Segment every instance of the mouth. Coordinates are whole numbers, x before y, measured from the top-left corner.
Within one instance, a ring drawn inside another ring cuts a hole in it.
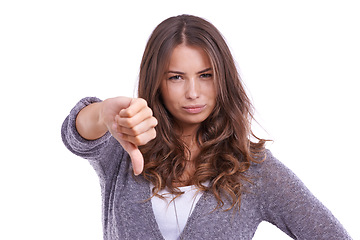
[[[206,107],[206,105],[192,105],[190,106],[184,106],[183,109],[187,112],[192,114],[196,114],[202,112]]]

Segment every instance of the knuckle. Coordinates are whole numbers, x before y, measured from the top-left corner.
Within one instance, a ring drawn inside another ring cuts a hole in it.
[[[120,112],[120,116],[123,117],[129,117],[131,113],[130,114],[130,109],[128,108],[124,109],[123,108]]]
[[[134,139],[134,144],[139,146],[145,144],[142,140],[142,138],[138,135],[139,136],[135,136]]]
[[[148,108],[149,116],[153,116],[153,112],[151,108]]]
[[[141,98],[139,98],[140,102],[145,106],[147,106],[147,101],[145,99]]]
[[[125,118],[124,121],[125,127],[132,128],[134,127],[134,124],[131,118]]]
[[[152,139],[156,138],[157,134],[157,133],[155,129],[153,129],[152,134]]]
[[[155,117],[151,118],[153,119],[153,123],[154,127],[158,125],[158,121]]]
[[[131,108],[129,108],[124,111],[124,116],[129,117],[133,116],[133,112]]]
[[[145,99],[141,98],[138,98],[134,99],[134,101],[135,103],[140,105],[143,106],[147,106],[147,101]]]
[[[135,126],[131,128],[132,134],[135,136],[137,136],[141,134],[141,132],[138,126]]]

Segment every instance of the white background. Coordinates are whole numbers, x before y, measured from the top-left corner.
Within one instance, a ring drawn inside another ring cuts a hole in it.
[[[259,136],[272,139],[273,143],[268,145],[274,155],[297,174],[317,197],[329,208],[351,234],[354,239],[360,239],[359,218],[360,212],[359,175],[360,159],[359,152],[360,122],[359,105],[360,55],[359,38],[360,9],[355,1],[209,1],[88,1],[73,0],[51,1],[26,1],[6,0],[0,2],[0,73],[1,127],[0,188],[0,239],[102,239],[100,188],[96,174],[86,161],[71,154],[62,144],[60,134],[62,122],[76,102],[86,96],[96,96],[103,99],[119,95],[134,96],[140,61],[148,37],[157,24],[168,17],[184,13],[193,14],[208,19],[223,33],[232,51],[257,111],[257,119],[265,131],[254,125],[255,131]],[[288,237],[270,224],[262,223],[253,239],[288,239]]]

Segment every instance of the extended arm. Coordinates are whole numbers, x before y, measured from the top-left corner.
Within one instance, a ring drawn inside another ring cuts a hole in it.
[[[124,97],[116,97],[104,101],[91,104],[82,109],[79,113],[76,119],[76,127],[79,134],[84,138],[90,140],[94,140],[99,138],[109,131],[113,136],[123,147],[129,154],[132,161],[134,172],[137,175],[141,173],[143,168],[143,157],[137,146],[144,145],[156,136],[155,126],[157,125],[157,121],[152,115],[152,111],[147,105],[146,101],[142,99],[136,99]]]

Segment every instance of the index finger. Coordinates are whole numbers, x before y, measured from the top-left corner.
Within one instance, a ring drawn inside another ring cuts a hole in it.
[[[121,117],[127,118],[132,117],[142,110],[145,107],[147,107],[147,103],[144,99],[138,98],[133,98],[130,102],[130,103],[129,107],[121,110],[119,114],[120,118]]]

